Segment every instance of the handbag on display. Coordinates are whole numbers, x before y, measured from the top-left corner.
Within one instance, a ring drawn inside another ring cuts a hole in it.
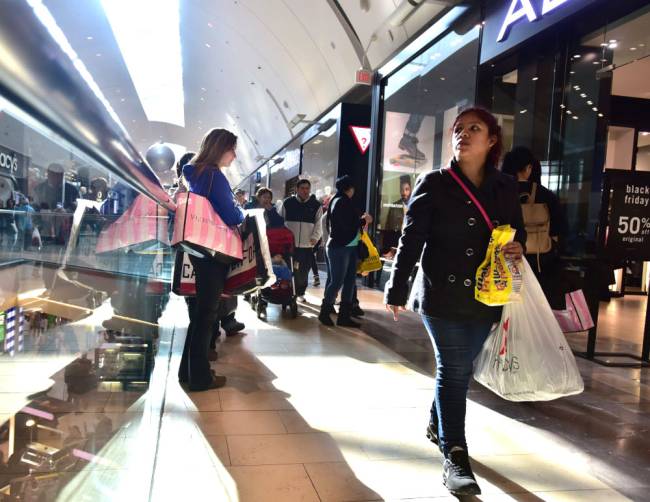
[[[573,354],[558,324],[529,263],[524,259],[522,263],[523,286],[521,303],[511,303],[504,306],[501,320],[496,329],[488,337],[475,361],[474,372],[474,379],[503,398],[512,401],[544,401],[577,394],[583,391],[584,385]]]
[[[242,240],[238,229],[225,224],[208,199],[192,192],[184,192],[178,196],[174,227],[171,245],[199,257],[211,257],[220,262],[230,264],[243,258]]]
[[[126,248],[137,251],[170,245],[168,226],[168,211],[160,206],[154,201],[143,194],[139,194],[128,209],[116,220],[103,229],[98,236],[96,247],[96,253],[104,253]]]
[[[564,310],[553,310],[553,313],[563,333],[569,333],[586,331],[594,327],[594,322],[588,307],[584,294],[582,290],[576,290],[565,295],[566,307]]]

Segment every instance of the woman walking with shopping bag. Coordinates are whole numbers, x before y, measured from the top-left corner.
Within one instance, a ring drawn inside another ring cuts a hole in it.
[[[465,434],[466,397],[474,362],[494,324],[500,320],[501,307],[490,307],[475,300],[476,272],[485,257],[493,227],[508,224],[516,230],[515,240],[501,248],[508,260],[521,260],[525,235],[516,182],[496,169],[502,148],[501,131],[494,116],[481,108],[472,108],[459,113],[453,125],[452,145],[454,156],[450,168],[423,174],[418,178],[409,204],[390,279],[386,286],[385,303],[397,321],[399,311],[406,306],[409,288],[408,279],[419,259],[420,267],[412,288],[412,308],[421,315],[434,347],[437,366],[435,397],[426,434],[438,445],[445,458],[443,466],[443,482],[453,495],[479,494],[480,490],[470,466]]]
[[[189,324],[182,358],[179,370],[179,381],[189,383],[190,391],[199,391],[217,388],[225,385],[226,377],[212,373],[208,357],[210,342],[218,312],[219,301],[224,285],[228,269],[227,264],[206,253],[203,257],[190,254],[189,258],[194,269],[196,280],[196,304]],[[224,224],[231,226],[240,224],[244,218],[243,210],[236,204],[228,181],[221,170],[229,166],[236,157],[237,136],[224,129],[212,129],[204,137],[198,154],[183,169],[183,175],[190,192],[205,197]]]

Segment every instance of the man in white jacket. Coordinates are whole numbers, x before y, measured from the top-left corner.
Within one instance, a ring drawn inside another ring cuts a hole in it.
[[[306,179],[300,179],[297,184],[297,194],[289,197],[284,200],[279,209],[279,213],[285,220],[286,227],[290,229],[294,235],[295,244],[294,261],[294,281],[299,301],[304,301],[304,295],[307,287],[309,270],[311,266],[313,248],[322,236],[322,206],[311,192],[311,182]]]

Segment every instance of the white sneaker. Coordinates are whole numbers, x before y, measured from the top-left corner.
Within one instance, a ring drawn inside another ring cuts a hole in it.
[[[297,299],[298,303],[299,302],[305,303],[306,301],[305,297],[303,296],[298,296]]]

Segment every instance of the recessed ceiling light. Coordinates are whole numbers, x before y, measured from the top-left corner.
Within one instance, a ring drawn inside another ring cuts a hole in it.
[[[638,49],[635,47],[630,47],[629,50],[631,51],[635,51]]]
[[[588,100],[587,103],[588,105],[592,105],[594,103],[590,100]]]
[[[202,87],[201,86],[201,91],[206,92],[206,88]]]
[[[639,43],[638,46],[641,47],[645,47],[645,43]]]
[[[520,114],[523,114],[527,112],[527,109],[524,109],[520,111]]]
[[[570,71],[570,74],[575,74],[575,71]]]
[[[600,46],[605,47],[609,44],[606,42],[604,42],[600,44]]]
[[[592,107],[592,110],[596,112],[598,111],[598,108],[596,107]]]
[[[591,64],[597,65],[601,63],[599,61],[595,61]]]
[[[101,57],[101,53],[96,53],[97,58],[98,57]]]
[[[207,23],[207,24],[209,28],[213,28],[213,24],[210,22]]]
[[[575,90],[580,90],[580,86],[576,85],[573,87]]]
[[[121,98],[120,102],[121,100],[121,102],[125,102],[125,98]]]
[[[587,97],[588,96],[584,93],[582,93],[579,95],[583,98]]]
[[[618,47],[618,44],[616,43],[610,43],[608,46],[608,48],[613,49]]]
[[[570,115],[573,113],[569,110],[567,110],[566,113]]]
[[[211,48],[211,45],[209,43],[205,43],[205,47],[210,48]]]
[[[170,123],[181,127],[185,126],[181,44],[180,33],[180,11],[179,0],[141,0],[136,2],[125,0],[102,0],[101,2],[143,108],[149,121]],[[150,19],[155,12],[155,22],[147,24],[146,37],[143,33],[142,19]],[[161,67],[165,69],[164,80],[160,78]]]
[[[538,77],[536,76],[532,78],[532,81],[537,81],[538,79]]]
[[[576,58],[580,58],[581,56],[580,54],[576,54],[572,57]]]
[[[599,118],[600,117],[604,117],[605,116],[601,113],[598,113]]]
[[[93,40],[93,37],[91,36],[87,36],[86,39],[89,40]]]
[[[617,43],[617,40],[615,39],[611,39],[610,41],[609,39],[609,44],[613,44]]]
[[[440,77],[441,82],[442,81],[446,80],[446,78],[444,77]]]
[[[572,118],[577,120],[579,117],[575,115],[572,117]]]
[[[564,109],[565,107],[565,105],[564,104],[560,104],[560,108]]]

